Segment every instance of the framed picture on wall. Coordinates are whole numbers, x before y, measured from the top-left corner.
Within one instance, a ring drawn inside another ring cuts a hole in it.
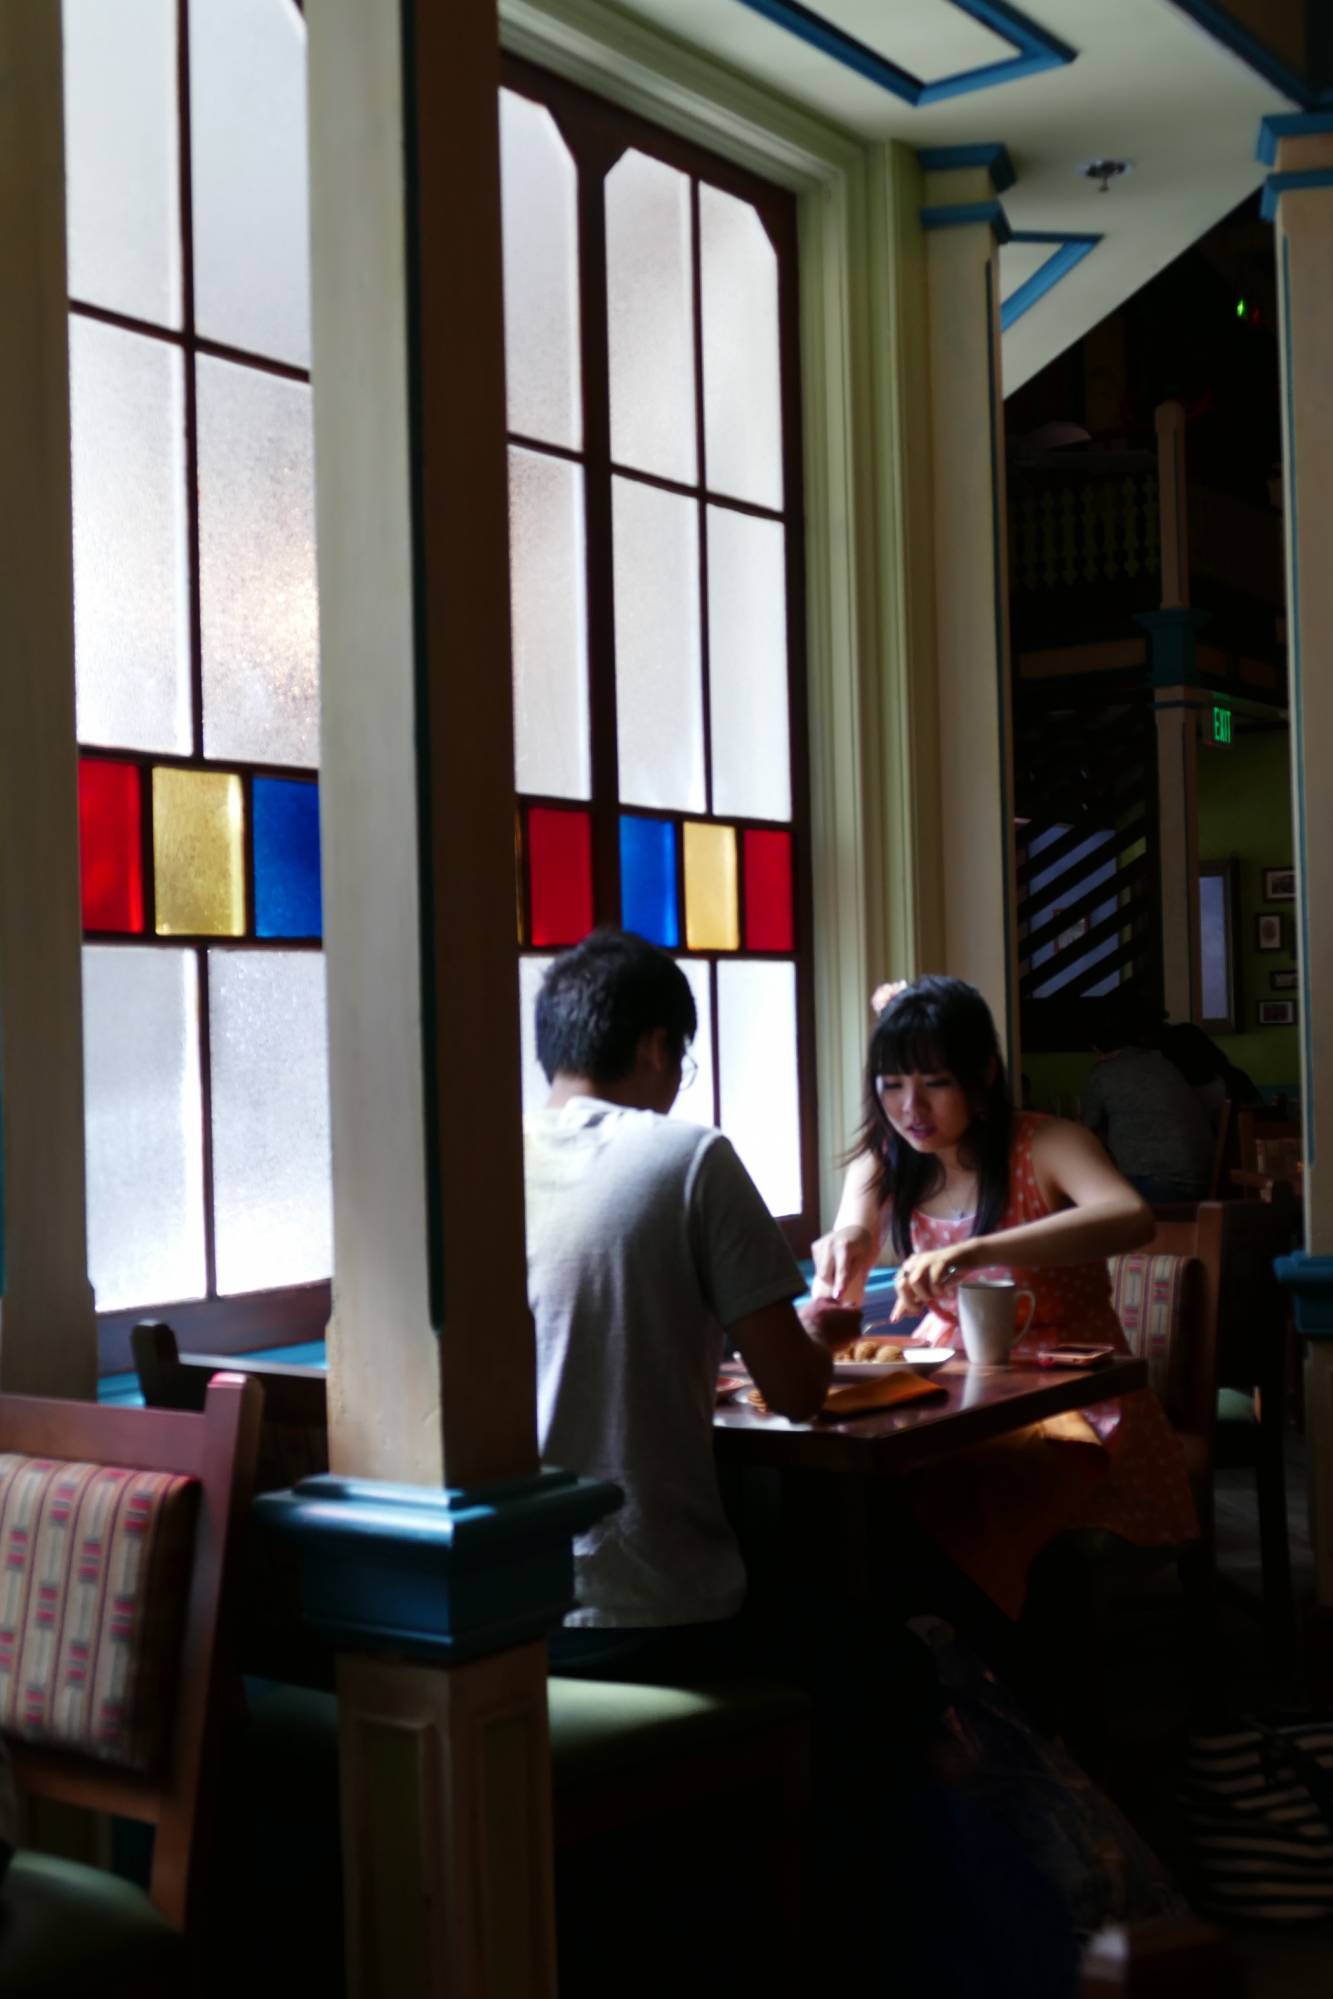
[[[1268,902],[1295,901],[1295,869],[1290,866],[1272,868],[1266,868],[1263,872],[1263,899]]]
[[[1271,971],[1269,977],[1270,988],[1276,992],[1297,992],[1299,972],[1294,968]]]
[[[1234,859],[1201,863],[1199,871],[1199,1009],[1196,1024],[1208,1032],[1232,1033],[1238,1031],[1240,1006],[1238,867]]]
[[[1256,917],[1256,950],[1260,952],[1277,952],[1283,950],[1283,920],[1280,914],[1261,912]]]
[[[1270,999],[1258,1001],[1258,1019],[1260,1025],[1291,1025],[1295,1023],[1296,1005],[1294,1000],[1275,1000]]]

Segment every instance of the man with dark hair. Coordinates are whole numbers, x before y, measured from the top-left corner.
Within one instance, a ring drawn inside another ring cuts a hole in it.
[[[619,1677],[689,1678],[725,1666],[744,1592],[744,1570],[721,1504],[713,1458],[712,1423],[718,1365],[729,1334],[771,1409],[794,1418],[811,1416],[823,1401],[831,1371],[830,1348],[797,1317],[792,1301],[805,1287],[785,1241],[728,1140],[719,1131],[668,1118],[687,1068],[697,1015],[689,983],[673,959],[633,934],[603,929],[554,961],[542,986],[536,1008],[537,1049],[552,1092],[545,1108],[525,1118],[529,1293],[537,1331],[540,1441],[543,1459],[576,1472],[612,1478],[625,1490],[624,1506],[575,1543],[577,1607],[551,1648],[558,1669],[609,1670]]]

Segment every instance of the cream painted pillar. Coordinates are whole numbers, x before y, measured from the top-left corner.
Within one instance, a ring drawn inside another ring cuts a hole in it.
[[[0,11],[0,296],[0,649],[0,1234],[0,1388],[6,1391],[91,1397],[96,1391],[96,1336],[86,1262],[78,833],[73,662],[72,567],[60,9],[49,0],[6,0]]]
[[[530,1491],[537,1468],[533,1337],[526,1300],[515,940],[498,129],[498,40],[494,0],[308,0],[314,361],[322,696],[322,780],[335,1224],[334,1314],[329,1345],[331,1459],[343,1478],[450,1486],[422,1499],[422,1513],[495,1521]],[[484,1620],[442,1573],[421,1601],[449,1614],[444,1640],[426,1646],[404,1606],[402,1571],[421,1539],[394,1542],[401,1500],[330,1481],[313,1507],[311,1572],[344,1513],[384,1583],[384,1608],[359,1626],[337,1592],[349,1563],[335,1560],[319,1601],[338,1644],[351,1999],[543,1999],[554,1990],[549,1773],[541,1617],[519,1603],[528,1575],[518,1560],[498,1561]]]
[[[1321,1609],[1333,1612],[1333,566],[1328,553],[1328,521],[1333,508],[1333,113],[1281,116],[1264,121],[1259,155],[1276,168],[1265,188],[1264,213],[1274,220],[1280,310],[1288,609],[1288,660],[1301,988],[1298,1000],[1305,1166],[1305,1242],[1302,1256],[1289,1259],[1282,1273],[1294,1292],[1298,1327],[1306,1335],[1311,1389],[1307,1404],[1318,1593]]]
[[[938,708],[938,751],[943,964],[938,968],[975,983],[989,1001],[1016,1074],[1018,1062],[1018,999],[1004,462],[997,248],[1008,228],[987,168],[981,166],[927,173],[923,220],[927,236]]]

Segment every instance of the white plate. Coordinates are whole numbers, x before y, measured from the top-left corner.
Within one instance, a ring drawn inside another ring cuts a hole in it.
[[[934,1347],[916,1350],[906,1349],[904,1358],[899,1361],[875,1362],[834,1359],[834,1379],[841,1380],[872,1379],[899,1369],[931,1370],[954,1357],[954,1349]]]

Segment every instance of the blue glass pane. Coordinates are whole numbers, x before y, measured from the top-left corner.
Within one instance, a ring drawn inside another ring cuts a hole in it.
[[[665,948],[677,947],[680,940],[677,900],[676,832],[673,823],[623,814],[620,823],[622,926]]]
[[[315,937],[322,936],[318,788],[314,783],[256,777],[253,786],[253,820],[255,883],[255,929],[259,937]]]

